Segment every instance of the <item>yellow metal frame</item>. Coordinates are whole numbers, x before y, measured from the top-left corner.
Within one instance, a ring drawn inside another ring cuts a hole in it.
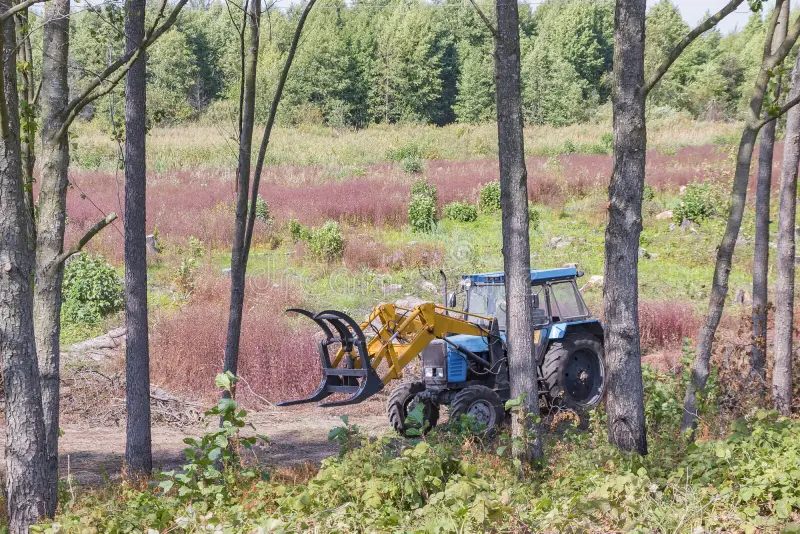
[[[433,339],[442,338],[447,334],[461,334],[483,336],[488,335],[488,330],[463,318],[464,316],[491,322],[493,318],[451,309],[428,302],[419,305],[412,309],[400,307],[393,304],[384,304],[377,306],[360,326],[366,336],[375,335],[366,343],[371,365],[375,371],[384,359],[389,366],[388,370],[381,378],[384,384],[402,377],[402,371]],[[346,353],[341,347],[335,355],[332,363],[333,367],[338,367]],[[360,369],[361,363],[355,354],[350,354],[356,367]],[[376,321],[380,323],[380,328],[377,327]]]

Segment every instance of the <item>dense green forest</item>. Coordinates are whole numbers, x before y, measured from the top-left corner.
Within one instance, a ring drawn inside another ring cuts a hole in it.
[[[399,0],[359,0],[349,4],[339,0],[326,0],[312,14],[285,92],[279,119],[282,124],[314,123],[338,127],[361,127],[376,123],[421,123],[441,125],[455,122],[472,123],[494,120],[493,39],[468,0],[423,1]],[[610,115],[610,78],[613,56],[613,1],[549,0],[538,6],[521,6],[523,109],[528,124],[566,125]],[[183,10],[176,25],[148,53],[148,110],[153,124],[167,124],[205,117],[212,122],[233,118],[238,105],[242,14],[233,4],[214,3]],[[662,115],[683,111],[701,119],[734,119],[741,113],[760,58],[764,37],[763,13],[757,13],[742,30],[725,36],[715,29],[694,42],[669,71],[649,100],[650,112]],[[88,9],[72,18],[74,78],[87,80],[122,50],[123,37],[114,27],[123,17],[120,5],[112,4]],[[257,118],[265,119],[272,90],[300,10],[268,10],[262,19]],[[689,28],[671,1],[664,0],[650,8],[647,21],[646,68],[654,68]],[[107,128],[121,119],[122,88],[86,112],[84,117]]]

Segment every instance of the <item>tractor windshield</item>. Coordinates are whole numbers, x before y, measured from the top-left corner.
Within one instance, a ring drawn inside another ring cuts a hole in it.
[[[506,323],[505,300],[505,288],[503,284],[475,284],[470,287],[468,295],[466,312],[497,318],[499,330],[505,330]],[[549,322],[550,315],[547,308],[547,300],[545,294],[545,289],[543,285],[533,285],[531,291],[534,307],[534,326],[545,325]]]

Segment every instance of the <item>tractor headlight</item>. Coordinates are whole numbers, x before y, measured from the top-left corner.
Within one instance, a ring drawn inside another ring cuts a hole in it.
[[[425,367],[425,378],[444,378],[444,372],[443,368],[435,367]]]

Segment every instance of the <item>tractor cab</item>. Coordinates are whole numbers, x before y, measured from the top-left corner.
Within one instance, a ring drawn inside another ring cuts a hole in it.
[[[577,287],[576,278],[584,274],[574,266],[544,270],[530,269],[531,295],[533,307],[534,327],[548,330],[551,325],[560,325],[558,329],[589,322],[597,324],[591,330],[599,330],[599,336],[603,336],[597,319],[591,319],[591,315]],[[503,271],[477,274],[462,275],[460,285],[466,294],[463,312],[471,314],[494,318],[501,332],[505,331],[506,319],[505,281]],[[488,326],[488,321],[483,319],[484,326]]]

